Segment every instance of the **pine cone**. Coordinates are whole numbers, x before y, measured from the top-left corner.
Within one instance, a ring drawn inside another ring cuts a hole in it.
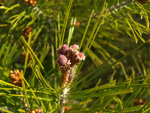
[[[23,34],[27,39],[29,34],[32,30],[32,29],[30,26],[23,31]]]
[[[17,86],[22,86],[21,79],[21,72],[20,74],[19,70],[13,70],[15,71],[10,70],[10,80],[12,80],[12,83]]]
[[[35,6],[35,5],[37,2],[37,0],[24,0],[26,4],[27,5],[31,6]]]

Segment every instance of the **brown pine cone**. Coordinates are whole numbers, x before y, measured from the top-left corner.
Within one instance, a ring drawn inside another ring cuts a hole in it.
[[[23,35],[27,38],[30,32],[32,32],[32,28],[30,26],[23,31]]]
[[[12,80],[12,83],[17,86],[22,86],[21,79],[21,72],[20,74],[19,70],[17,70],[11,71],[10,69],[10,80]]]

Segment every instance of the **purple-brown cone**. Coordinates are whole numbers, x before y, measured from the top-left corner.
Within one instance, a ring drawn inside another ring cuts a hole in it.
[[[67,44],[65,44],[60,48],[59,52],[60,54],[65,55],[67,53],[68,49],[69,48]]]
[[[66,56],[64,55],[60,55],[58,60],[57,61],[60,66],[65,66],[66,65],[68,61]]]

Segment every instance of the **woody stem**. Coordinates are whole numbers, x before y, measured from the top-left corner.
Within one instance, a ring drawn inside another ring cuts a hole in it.
[[[21,101],[24,105],[27,112],[30,112],[30,108],[28,107],[27,102],[24,101],[23,98],[20,99]],[[24,95],[22,94],[24,93],[20,92],[19,91],[20,95]]]
[[[75,67],[72,67],[70,68],[70,71],[67,72],[70,72],[68,77],[68,81],[66,81],[67,83],[65,83],[64,87],[66,87],[63,91],[61,95],[61,98],[60,98],[60,107],[62,104],[66,103],[66,98],[69,90],[69,87],[73,80],[74,79],[75,73],[74,71],[75,70]],[[62,107],[58,113],[64,113],[64,107]],[[68,86],[67,85],[68,85]],[[66,86],[67,86],[67,87]]]

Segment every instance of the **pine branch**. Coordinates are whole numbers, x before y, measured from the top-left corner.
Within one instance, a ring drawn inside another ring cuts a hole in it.
[[[132,3],[136,0],[127,0],[125,1],[121,2],[123,3],[119,3],[115,6],[112,6],[108,9],[105,10],[109,13],[110,12],[117,11],[122,8],[127,6],[129,3]],[[97,19],[100,12],[95,12],[93,15],[94,18],[95,16]],[[90,17],[89,15],[88,17]]]

